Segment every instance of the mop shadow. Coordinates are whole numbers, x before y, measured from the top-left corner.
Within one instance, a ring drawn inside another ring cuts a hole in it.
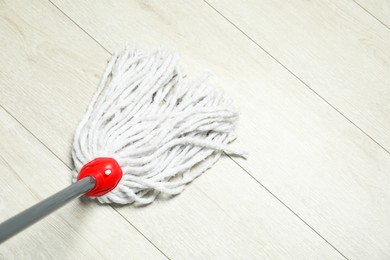
[[[101,205],[111,206],[115,209],[116,208],[120,209],[122,208],[129,207],[129,206],[135,209],[142,209],[147,208],[156,202],[160,204],[161,203],[167,203],[168,201],[172,201],[181,194],[174,195],[164,194],[159,194],[156,198],[156,199],[151,202],[147,204],[138,204],[134,202],[126,204],[112,203],[108,204],[98,203]],[[82,199],[87,199],[88,201],[88,198],[84,198]]]

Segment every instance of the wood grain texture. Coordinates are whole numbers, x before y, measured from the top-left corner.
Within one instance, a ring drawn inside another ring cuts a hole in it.
[[[360,6],[366,10],[377,19],[381,22],[388,27],[390,27],[390,1],[388,0],[355,0]]]
[[[173,259],[213,259],[217,258],[252,259],[272,258],[277,259],[338,259],[342,256],[250,177],[231,160],[225,158],[211,171],[194,183],[181,195],[169,200],[162,199],[147,208],[121,207],[116,208],[127,220],[119,217],[111,208],[91,202],[76,202],[52,216],[45,223],[12,240],[2,248],[4,256],[12,256],[12,251],[26,242],[26,247],[20,254],[39,254],[43,243],[49,239],[62,246],[44,249],[43,257],[50,258],[71,249],[69,257],[103,258],[116,259],[137,258],[140,254],[147,260],[161,257],[149,244],[143,245],[144,237],[133,243],[133,237],[141,236],[130,227],[130,222],[169,257]],[[103,70],[108,53],[91,39],[58,10],[48,2],[10,1],[2,5],[0,27],[1,33],[0,42],[2,46],[0,68],[1,104],[54,154],[49,153],[35,141],[27,142],[26,131],[18,127],[2,130],[6,139],[2,144],[0,151],[8,165],[17,164],[20,180],[40,195],[34,200],[30,199],[29,204],[39,200],[58,189],[60,185],[66,186],[70,182],[68,170],[58,159],[71,167],[70,146],[75,128],[97,85],[99,76]],[[12,206],[25,198],[22,192],[28,188],[14,179],[1,198],[15,213],[25,206]],[[2,126],[15,124],[8,115],[4,115]],[[96,241],[101,250],[87,255]],[[79,249],[77,243],[80,232],[85,239]],[[13,177],[9,166],[2,166],[9,177]],[[38,237],[36,242],[25,241],[31,235]],[[56,219],[66,219],[68,224],[58,223]],[[47,235],[51,226],[56,226],[54,231]],[[90,238],[97,228],[100,234]],[[34,151],[36,155],[25,161]],[[13,192],[14,185],[20,197]],[[31,174],[27,169],[33,169],[35,174]],[[36,161],[43,163],[36,166]],[[22,156],[18,160],[12,158]],[[12,144],[14,149],[8,149]]]
[[[210,70],[217,76],[218,82],[235,101],[241,109],[241,119],[239,127],[239,145],[248,151],[250,156],[248,161],[238,161],[247,171],[270,190],[348,258],[381,259],[390,257],[390,227],[387,223],[390,216],[389,195],[390,179],[388,173],[390,166],[390,159],[387,153],[282,67],[251,42],[240,32],[232,29],[232,25],[218,15],[207,5],[201,2],[183,2],[180,6],[174,2],[141,1],[129,3],[115,2],[96,3],[64,1],[56,1],[57,6],[107,49],[112,51],[129,39],[147,48],[159,42],[176,49],[182,53],[186,69],[195,72]],[[388,110],[384,99],[388,96],[386,85],[386,66],[379,66],[379,58],[388,56],[388,49],[383,40],[383,28],[374,24],[368,29],[363,22],[368,19],[366,12],[353,8],[349,11],[337,6],[311,2],[313,10],[324,9],[328,15],[334,12],[345,14],[348,22],[350,12],[357,15],[354,19],[359,26],[349,25],[344,34],[354,38],[358,30],[366,30],[377,50],[365,59],[344,70],[351,78],[357,70],[363,73],[366,67],[372,84],[372,92],[364,90],[365,84],[358,84],[356,88],[343,78],[346,87],[338,89],[333,85],[336,76],[327,80],[330,89],[346,99],[347,94],[352,96],[348,104],[352,106],[363,95],[362,105],[372,108],[368,103],[378,106],[378,122],[371,116],[373,131],[379,131],[378,126],[383,124],[383,128],[379,134],[383,140],[388,140],[387,128]],[[317,59],[314,50],[310,71],[320,61],[324,72],[341,73],[333,68],[344,68],[344,53],[350,55],[361,49],[363,57],[368,51],[356,44],[349,45],[341,43],[343,38],[330,34],[325,37],[315,31],[317,23],[306,23],[314,27],[299,38],[303,45],[322,42],[330,47],[340,44],[339,49],[335,48],[336,55],[327,50],[323,59]],[[298,10],[279,23],[294,23],[298,17],[304,17],[310,12],[303,8],[302,16]],[[256,16],[254,24],[272,22],[272,10],[267,10],[268,16]],[[287,37],[270,41],[269,45],[277,46],[295,38]],[[298,60],[300,56],[307,58],[308,48],[294,48]],[[329,31],[338,30],[333,20],[328,24],[319,22]],[[366,116],[365,111],[358,111],[362,118]],[[340,54],[340,61],[331,59]],[[371,70],[376,63],[379,70]],[[286,10],[282,4],[279,9]]]
[[[160,252],[123,218],[109,206],[103,206],[87,201],[75,200],[58,211],[2,244],[0,248],[0,259],[123,259],[129,256],[133,259],[166,259],[164,255]],[[0,107],[0,181],[1,185],[0,194],[0,222],[6,219],[66,187],[70,179],[70,169],[65,165],[8,114]]]
[[[352,1],[347,0],[339,1],[296,1],[292,2],[278,1],[261,1],[253,0],[244,2],[209,0],[210,4],[286,67],[328,102],[381,145],[390,151],[390,88],[390,33],[388,29]]]

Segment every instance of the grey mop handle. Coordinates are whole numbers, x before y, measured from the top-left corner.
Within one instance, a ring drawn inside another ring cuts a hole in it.
[[[95,178],[89,176],[80,180],[66,188],[27,209],[13,217],[0,224],[0,244],[36,222],[64,205],[73,199],[78,197],[86,193],[91,190],[95,187],[96,182]]]

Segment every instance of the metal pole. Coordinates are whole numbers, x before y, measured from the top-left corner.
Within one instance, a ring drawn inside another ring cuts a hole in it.
[[[57,193],[33,206],[27,209],[13,217],[0,224],[0,244],[18,233],[41,219],[64,205],[73,199],[78,197],[86,193],[91,190],[95,187],[96,182],[95,178],[89,176],[82,179]]]

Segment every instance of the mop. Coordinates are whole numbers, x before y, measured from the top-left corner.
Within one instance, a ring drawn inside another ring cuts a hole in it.
[[[151,203],[161,194],[172,196],[181,193],[189,183],[209,169],[220,157],[223,153],[244,157],[243,153],[230,149],[230,143],[235,140],[235,122],[237,118],[237,111],[223,96],[222,91],[208,85],[205,77],[192,81],[182,74],[178,66],[178,58],[176,54],[160,49],[149,55],[127,45],[124,50],[113,54],[102,77],[101,82],[88,107],[75,133],[72,154],[74,165],[72,176],[72,185],[0,224],[0,243],[11,237],[75,198],[85,195],[104,203],[146,205]]]

